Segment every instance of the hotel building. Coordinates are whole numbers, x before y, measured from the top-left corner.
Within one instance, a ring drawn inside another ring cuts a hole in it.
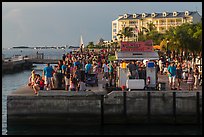
[[[148,28],[147,23],[151,23],[152,22],[155,26],[158,32],[163,33],[171,27],[175,27],[180,25],[184,23],[195,23],[200,22],[202,17],[201,17],[197,11],[189,11],[179,12],[175,11],[173,12],[169,12],[157,13],[155,12],[153,13],[129,14],[120,15],[116,20],[112,21],[112,40],[118,39],[118,37],[117,35],[122,28],[125,27],[130,27],[135,28],[136,25],[141,32],[142,28],[143,27]],[[135,31],[132,32],[135,33]]]

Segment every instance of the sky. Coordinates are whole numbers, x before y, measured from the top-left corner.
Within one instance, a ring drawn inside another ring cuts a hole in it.
[[[28,46],[32,47],[39,46],[59,46],[68,45],[79,46],[80,42],[80,38],[82,34],[84,45],[86,45],[90,42],[98,42],[100,38],[107,40],[111,40],[111,25],[112,21],[118,18],[118,16],[127,13],[131,14],[136,13],[144,13],[160,12],[187,11],[198,11],[202,17],[202,2],[2,2],[2,48],[10,48],[16,46]]]

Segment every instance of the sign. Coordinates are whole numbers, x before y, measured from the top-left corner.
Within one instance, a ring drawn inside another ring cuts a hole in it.
[[[151,40],[150,40],[143,42],[144,41],[136,42],[121,42],[121,51],[137,52],[153,52],[153,45],[152,47],[153,41]]]
[[[116,57],[114,55],[112,56],[109,55],[108,58],[109,61],[115,61],[116,59]]]

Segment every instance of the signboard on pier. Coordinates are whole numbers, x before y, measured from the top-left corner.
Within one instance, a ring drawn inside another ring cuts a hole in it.
[[[148,40],[144,42],[143,41],[137,42],[121,42],[121,51],[137,52],[153,52],[153,42],[152,40]]]

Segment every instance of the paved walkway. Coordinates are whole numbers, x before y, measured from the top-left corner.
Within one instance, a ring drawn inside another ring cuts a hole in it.
[[[171,90],[169,86],[168,80],[168,76],[166,75],[164,75],[158,74],[158,82],[165,82],[166,84],[166,89],[167,91]],[[184,90],[187,91],[188,91],[188,83],[187,85],[186,81],[182,81],[181,84],[181,86],[182,90],[180,91],[184,91]],[[193,91],[191,92],[196,91],[202,91],[202,85],[197,87],[199,88],[197,89],[193,89]],[[176,89],[178,87],[177,85],[178,83],[176,78],[176,80]],[[177,90],[175,91],[179,91],[180,90]]]
[[[80,94],[82,95],[87,93],[87,95],[92,94],[106,94],[107,92],[104,87],[105,84],[108,83],[106,80],[102,80],[102,75],[101,73],[98,77],[98,86],[87,86],[87,91],[79,91],[78,93],[74,93],[74,91],[69,91],[69,92],[64,90],[60,90],[40,91],[40,94],[38,95],[49,95],[47,94],[56,95],[58,93],[65,95],[75,95],[73,94],[80,95]],[[16,90],[15,92],[11,93],[11,95],[30,96],[37,96],[34,93],[33,89],[25,85],[25,86],[22,87]],[[166,91],[174,91],[172,90],[171,90],[168,84],[168,76],[166,75],[162,75],[158,74],[158,82],[165,82],[166,84]],[[188,86],[186,82],[184,81],[182,81],[181,84],[182,91],[188,91]],[[195,89],[191,92],[198,91],[202,91],[202,86],[199,86],[195,91]],[[180,91],[178,90],[173,90],[176,91]],[[177,82],[176,83],[177,85]]]

